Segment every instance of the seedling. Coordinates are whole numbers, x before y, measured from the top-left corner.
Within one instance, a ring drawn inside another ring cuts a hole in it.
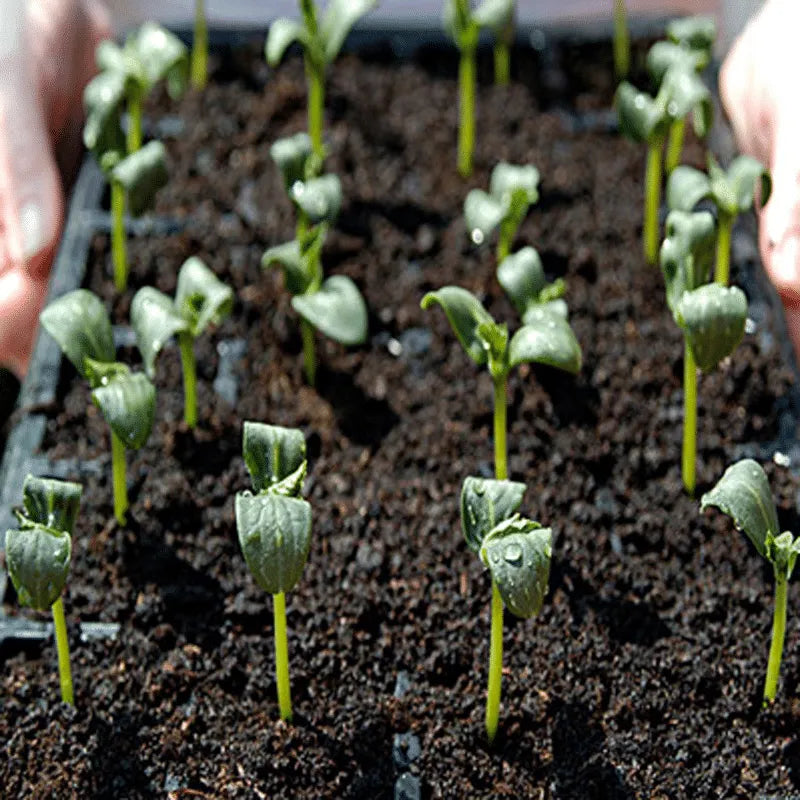
[[[495,31],[501,31],[513,19],[514,7],[514,0],[485,0],[473,10],[468,0],[445,0],[443,10],[443,23],[445,31],[452,39],[460,51],[459,78],[460,108],[458,151],[458,171],[464,177],[470,176],[472,172],[475,134],[474,130],[476,75],[476,52],[481,28],[489,28]]]
[[[723,170],[713,156],[708,157],[708,175],[690,166],[680,166],[670,175],[667,185],[667,204],[672,209],[691,211],[702,199],[709,199],[716,205],[718,212],[717,220],[718,232],[715,277],[716,282],[726,286],[729,280],[731,236],[733,224],[738,215],[752,208],[757,195],[762,206],[768,202],[771,192],[771,177],[769,171],[756,159],[743,155],[734,159],[727,171]]]
[[[322,137],[326,70],[338,55],[349,32],[359,19],[375,7],[377,0],[330,0],[320,22],[314,0],[298,0],[303,20],[302,24],[287,18],[279,18],[272,23],[266,43],[265,51],[267,62],[274,67],[281,61],[286,50],[293,42],[297,42],[303,47],[308,90],[308,130],[314,152],[321,164],[324,154]]]
[[[800,541],[787,531],[780,534],[776,509],[763,468],[756,462],[750,459],[744,459],[727,468],[717,485],[701,498],[701,510],[714,506],[730,516],[738,529],[742,530],[755,547],[759,554],[772,564],[775,578],[775,599],[771,645],[764,689],[764,707],[775,700],[784,643],[788,581],[791,576],[800,547]]]
[[[246,491],[236,494],[235,508],[238,537],[247,564],[260,588],[274,596],[274,634],[277,692],[281,719],[291,722],[292,714],[285,608],[285,593],[292,590],[300,579],[308,557],[311,538],[311,505],[300,497],[307,469],[305,443],[302,431],[248,421],[244,423],[243,453],[253,486],[253,493]]]
[[[144,98],[156,83],[165,80],[171,96],[176,97],[184,90],[188,77],[188,58],[186,49],[179,39],[155,23],[146,23],[120,47],[111,41],[104,41],[97,47],[96,58],[100,72],[86,87],[84,94],[86,120],[83,135],[85,145],[96,157],[111,186],[112,240],[112,257],[116,288],[123,292],[127,285],[127,266],[124,223],[126,192],[131,212],[135,216],[152,207],[156,191],[166,183],[167,177],[163,145],[153,141],[142,150],[141,106]],[[122,112],[126,106],[128,115],[127,140],[122,129]]]
[[[143,373],[131,373],[129,366],[115,361],[115,351],[111,324],[102,302],[88,290],[78,289],[62,296],[45,308],[40,316],[41,325],[56,341],[64,354],[91,386],[93,403],[98,407],[111,429],[112,474],[115,516],[120,525],[125,525],[125,513],[129,505],[126,482],[125,449],[139,449],[148,438],[153,424],[155,405],[155,388]]]
[[[218,324],[231,313],[233,306],[233,293],[198,257],[190,257],[182,266],[178,275],[176,294],[174,300],[153,287],[144,287],[135,294],[131,307],[131,324],[135,333],[147,375],[152,380],[155,374],[155,359],[167,340],[177,335],[181,355],[184,390],[184,420],[189,428],[195,428],[197,421],[196,377],[196,364],[193,341],[211,324]]]
[[[628,26],[626,0],[614,0],[613,29],[613,56],[616,76],[618,81],[623,79],[627,76],[630,69],[631,54],[630,49],[630,36]]]
[[[516,6],[516,0],[509,2],[505,0],[500,0],[494,4],[500,6],[500,11],[505,11],[505,18],[492,18],[489,22],[493,32],[495,41],[493,50],[494,62],[494,76],[495,84],[499,86],[507,86],[510,81],[510,52],[514,42],[515,28],[514,21]]]
[[[660,261],[666,284],[667,303],[677,324],[683,333],[685,342],[684,369],[684,421],[682,455],[682,475],[684,486],[690,495],[694,494],[696,482],[697,374],[697,367],[707,373],[734,351],[743,337],[747,313],[747,299],[738,287],[726,287],[709,281],[715,241],[714,219],[709,212],[690,213],[673,210],[666,220],[666,236],[661,248]]]
[[[494,741],[498,727],[502,677],[503,639],[503,604],[518,617],[531,618],[540,612],[547,592],[552,548],[552,532],[536,522],[523,518],[517,514],[526,486],[517,482],[469,477],[463,482],[461,497],[461,525],[467,544],[490,572],[492,579],[490,654],[485,722],[489,743]]]
[[[566,320],[568,313],[567,305],[563,298],[566,291],[566,284],[560,277],[552,283],[547,282],[539,254],[533,247],[527,246],[504,259],[500,264],[497,270],[498,281],[506,293],[525,324],[532,324],[536,320],[551,314]]]
[[[667,133],[673,122],[693,112],[694,128],[699,137],[705,136],[711,124],[712,106],[709,91],[695,72],[677,65],[666,70],[655,98],[638,90],[626,81],[622,82],[617,89],[616,100],[620,129],[623,134],[635,141],[648,143],[645,184],[645,204],[643,234],[644,253],[647,263],[656,264],[658,255],[659,235],[658,213],[660,207],[662,176],[662,153]]]
[[[667,31],[670,40],[656,42],[650,49],[647,59],[647,67],[658,86],[670,68],[676,68],[698,73],[705,69],[711,60],[712,48],[716,32],[714,20],[708,17],[693,17],[674,21],[668,26]],[[686,115],[672,121],[669,128],[669,135],[665,159],[665,170],[669,175],[680,163],[685,133]]]
[[[498,228],[497,262],[500,263],[509,255],[514,238],[531,205],[538,201],[539,172],[533,165],[517,166],[502,162],[494,167],[490,180],[490,190],[489,194],[479,189],[474,189],[469,192],[464,203],[464,218],[471,240],[477,245],[481,244]]]
[[[575,374],[580,370],[581,360],[580,347],[567,321],[558,313],[553,311],[526,315],[528,321],[509,339],[508,325],[497,323],[476,297],[465,289],[454,286],[446,286],[436,291],[425,294],[420,305],[425,310],[436,302],[442,307],[459,341],[471,359],[479,365],[488,367],[494,386],[494,436],[495,478],[502,480],[507,479],[506,412],[506,390],[508,374],[512,368],[524,362],[543,363]]]
[[[62,598],[71,559],[71,536],[79,509],[82,487],[78,484],[35,477],[29,474],[23,484],[23,509],[16,511],[20,528],[6,531],[5,540],[6,565],[20,603],[40,611],[52,610],[58,658],[59,677],[63,702],[74,705],[74,700],[68,640]]]
[[[207,21],[205,11],[205,0],[195,0],[194,35],[191,55],[190,74],[192,86],[199,90],[205,88],[207,82],[208,38]]]
[[[301,332],[305,375],[309,384],[314,386],[316,375],[315,329],[346,346],[361,344],[366,340],[368,329],[367,311],[363,297],[351,279],[340,275],[324,278],[321,261],[321,253],[328,228],[337,215],[341,202],[341,186],[336,175],[325,175],[307,180],[297,179],[290,183],[288,176],[293,174],[289,164],[279,161],[291,197],[298,209],[298,234],[296,239],[268,249],[262,257],[262,269],[278,266],[283,269],[286,287],[292,296],[291,305],[301,318]]]

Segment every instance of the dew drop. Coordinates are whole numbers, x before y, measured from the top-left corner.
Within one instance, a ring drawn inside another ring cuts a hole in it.
[[[636,96],[634,102],[634,106],[640,110],[644,108],[645,104],[645,99],[643,95],[640,94]]]
[[[480,483],[474,486],[474,490],[475,494],[479,496],[483,496],[485,493],[485,488],[484,484]]]
[[[471,231],[471,237],[472,242],[476,245],[481,245],[484,241],[485,238],[483,233],[480,229],[476,228]]]
[[[519,566],[520,562],[521,562],[523,553],[520,545],[512,542],[505,547],[504,554],[505,561],[515,566]]]
[[[303,182],[298,179],[292,186],[292,193],[298,198],[302,196],[305,190],[305,186]]]

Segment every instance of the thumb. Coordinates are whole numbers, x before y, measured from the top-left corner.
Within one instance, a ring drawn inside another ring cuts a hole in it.
[[[785,309],[787,324],[796,352],[800,355],[800,154],[796,145],[800,137],[800,116],[788,115],[774,117],[770,164],[773,186],[772,194],[760,214],[760,249],[764,266],[782,301]]]

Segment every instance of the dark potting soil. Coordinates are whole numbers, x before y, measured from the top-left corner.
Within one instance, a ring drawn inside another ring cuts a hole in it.
[[[800,635],[791,609],[779,697],[771,710],[759,710],[772,612],[772,572],[722,514],[702,515],[680,485],[682,339],[665,305],[660,272],[643,264],[639,234],[644,150],[607,131],[575,131],[561,111],[543,110],[524,84],[480,88],[475,176],[465,183],[455,174],[456,84],[426,62],[395,65],[348,55],[331,70],[327,107],[328,168],[342,177],[345,204],[323,252],[326,272],[352,276],[370,308],[370,342],[349,351],[318,336],[320,371],[316,390],[303,384],[297,321],[278,272],[261,272],[261,251],[293,236],[294,217],[268,153],[270,142],[305,126],[305,86],[297,57],[271,74],[255,59],[246,81],[227,63],[205,94],[149,108],[168,136],[172,181],[158,199],[163,231],[130,239],[131,289],[119,299],[111,287],[107,236],[94,239],[88,282],[125,325],[133,290],[149,282],[172,294],[181,261],[197,254],[237,290],[234,316],[198,341],[200,426],[194,434],[183,427],[179,351],[169,346],[159,359],[157,422],[147,446],[128,457],[131,506],[127,528],[113,522],[107,428],[69,365],[62,370],[63,406],[50,419],[45,450],[51,459],[82,459],[65,472],[85,485],[65,603],[71,627],[76,708],[60,705],[53,644],[15,654],[5,663],[0,728],[6,755],[0,764],[0,795],[11,798],[390,798],[403,770],[418,777],[422,797],[643,798],[755,797],[760,793],[791,793],[800,787],[799,707]],[[518,324],[496,281],[492,248],[475,249],[467,238],[460,210],[468,187],[487,187],[490,168],[499,160],[538,165],[542,196],[523,225],[516,244],[537,246],[550,277],[566,277],[571,320],[583,349],[584,368],[575,378],[542,367],[520,367],[509,380],[510,477],[528,484],[523,512],[554,529],[555,543],[549,595],[540,617],[524,622],[506,614],[503,704],[498,742],[489,749],[483,728],[491,582],[459,532],[458,499],[464,476],[492,473],[491,381],[463,353],[440,310],[420,311],[423,293],[452,282],[475,291],[500,320]],[[233,496],[250,485],[241,456],[242,421],[248,419],[303,428],[311,461],[306,490],[314,511],[314,540],[304,576],[287,601],[295,724],[278,722],[273,665],[271,599],[255,587],[238,548]],[[761,316],[734,356],[700,383],[698,494],[718,480],[726,465],[747,452],[764,457],[784,526],[798,531],[793,474],[769,460],[787,424],[792,375],[781,361],[772,320]],[[608,106],[610,78],[593,89],[565,80],[568,96],[590,109]],[[78,619],[121,623],[117,640],[80,641]],[[121,357],[137,364],[138,355],[121,327]],[[703,153],[695,142],[688,155],[700,165]]]

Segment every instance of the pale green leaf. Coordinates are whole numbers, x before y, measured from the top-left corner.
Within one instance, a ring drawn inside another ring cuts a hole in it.
[[[306,256],[302,254],[300,244],[296,239],[267,249],[262,257],[261,264],[262,268],[266,269],[277,265],[284,270],[286,289],[293,295],[303,294],[308,288],[312,280]]]
[[[660,249],[660,262],[666,285],[667,303],[674,315],[684,292],[691,291],[708,282],[715,254],[716,230],[713,216],[708,212],[687,212],[675,210],[668,215],[665,226],[665,238]]]
[[[40,611],[47,611],[61,595],[66,583],[71,555],[71,538],[67,532],[48,528],[38,523],[5,532],[5,553],[6,565],[20,603]]]
[[[625,80],[618,85],[615,100],[615,106],[617,110],[620,132],[625,136],[637,142],[648,142],[664,133],[669,122],[664,118],[664,111],[651,96],[638,90]]]
[[[126,191],[128,207],[132,215],[137,216],[154,206],[156,192],[167,184],[166,153],[163,144],[158,141],[151,141],[119,162],[111,172],[112,180],[120,184]]]
[[[707,55],[700,51],[695,51],[675,43],[661,40],[653,44],[648,52],[646,62],[648,71],[657,85],[661,83],[667,71],[675,66],[694,71],[700,70],[707,65]]]
[[[756,159],[746,155],[741,155],[734,159],[727,171],[727,176],[735,196],[738,212],[745,212],[752,208],[757,194],[760,205],[764,206],[768,201],[771,194],[772,183],[769,171]]]
[[[540,294],[547,284],[541,260],[537,251],[533,247],[527,246],[506,257],[499,265],[497,269],[497,279],[520,315],[524,314],[528,307],[539,302]]]
[[[363,297],[351,279],[345,276],[336,275],[326,279],[318,291],[294,296],[291,302],[295,311],[315,328],[328,337],[347,346],[362,344],[366,341],[368,330],[367,310]]]
[[[666,200],[669,210],[679,210],[687,212],[693,211],[697,203],[711,195],[711,186],[708,176],[696,168],[684,165],[679,165],[673,169],[668,178],[666,190]]]
[[[86,120],[83,131],[83,142],[99,161],[105,153],[114,153],[117,161],[123,157],[126,151],[125,139],[121,124],[121,113],[125,97],[125,77],[123,73],[112,71],[98,73],[84,88],[83,100],[86,113]]]
[[[685,333],[698,367],[705,372],[710,371],[723,359],[731,355],[743,338],[747,314],[747,299],[739,287],[728,287],[712,283],[684,293],[675,310],[676,321]]]
[[[530,321],[521,327],[512,337],[509,347],[509,365],[513,367],[524,362],[542,363],[575,374],[581,370],[582,356],[580,346],[568,322],[556,313],[542,315],[537,318],[529,317]]]
[[[90,358],[98,361],[113,362],[115,358],[112,327],[106,310],[101,300],[89,290],[79,289],[68,293],[49,304],[40,314],[40,321],[45,330],[55,339],[62,351],[82,376],[86,377],[85,359]]]
[[[761,555],[767,558],[767,542],[778,535],[779,531],[777,513],[770,489],[767,477],[762,467],[752,459],[744,459],[729,467],[713,489],[701,497],[701,511],[713,505],[732,518],[736,527],[745,533]]]
[[[481,559],[488,568],[507,608],[518,617],[527,618],[537,615],[541,610],[548,587],[550,565],[552,554],[552,532],[535,522],[515,516],[497,525],[484,539],[480,552]]]
[[[479,245],[483,243],[503,221],[507,210],[499,199],[479,189],[473,189],[466,196],[463,210],[467,230],[473,242]]]
[[[178,312],[172,299],[166,295],[152,287],[143,287],[136,292],[131,303],[130,318],[131,326],[136,336],[137,343],[147,375],[152,378],[155,372],[155,360],[165,343],[173,336],[190,330],[189,322]]]
[[[296,181],[291,187],[289,193],[291,198],[308,217],[312,224],[318,224],[324,222],[331,223],[337,218],[342,202],[342,192],[340,180],[336,175],[328,174],[305,181]]]
[[[183,93],[188,83],[189,73],[189,52],[180,39],[157,23],[150,21],[145,23],[126,41],[126,51],[130,52],[138,61],[146,81],[145,92],[160,81],[165,80],[170,95],[174,100]]]
[[[26,478],[23,487],[23,504],[26,517],[32,522],[47,528],[72,534],[79,509],[82,492],[82,488],[80,484],[53,479],[37,477],[29,474]]]
[[[377,0],[330,0],[320,25],[320,36],[322,41],[325,61],[328,65],[333,62],[339,53],[349,32],[357,22],[377,5]]]
[[[714,18],[709,16],[691,16],[678,18],[669,22],[666,27],[666,33],[669,39],[673,42],[693,50],[707,52],[712,48],[716,37],[716,24]]]
[[[498,480],[473,477],[467,477],[462,485],[461,500],[461,524],[465,539],[470,549],[477,554],[484,539],[496,525],[512,516],[519,508],[526,488],[525,484],[506,480]]]
[[[302,132],[275,141],[270,148],[270,156],[279,168],[286,187],[288,191],[295,182],[304,180],[308,177],[306,173],[306,166],[313,153],[313,149],[310,137],[307,133]]]
[[[143,373],[130,373],[118,375],[92,391],[92,399],[111,428],[127,449],[138,449],[145,443],[150,434],[154,418],[155,406],[155,388]]]
[[[487,364],[488,354],[484,340],[478,335],[478,330],[481,325],[498,325],[475,296],[464,288],[453,286],[446,286],[434,292],[426,293],[421,302],[421,308],[426,309],[437,302],[443,309],[451,326],[459,341],[471,359],[480,365]]]
[[[276,493],[298,496],[301,492],[306,470],[306,446],[303,431],[245,420],[243,436],[243,456],[256,493],[273,492],[277,486],[285,489]],[[284,490],[291,488],[290,492]]]
[[[490,194],[506,208],[510,207],[514,195],[521,191],[528,205],[538,202],[538,186],[540,178],[538,170],[533,165],[515,165],[504,162],[499,162],[492,171],[490,181]]]
[[[217,325],[232,313],[234,297],[232,289],[220,280],[212,270],[198,257],[192,256],[185,261],[179,270],[174,306],[189,324],[192,337],[196,338],[211,324]]]
[[[311,540],[311,505],[305,500],[272,494],[253,495],[246,492],[237,494],[235,501],[236,521],[239,541],[246,562],[257,584],[265,591],[274,594],[291,591],[300,579],[308,556]]]
[[[488,28],[497,33],[506,27],[512,22],[515,8],[515,0],[484,0],[477,7],[473,14],[473,18],[476,23],[482,27]]]
[[[281,60],[287,48],[295,41],[306,47],[308,39],[305,29],[299,22],[286,18],[277,18],[270,26],[265,48],[265,56],[269,65],[275,67]]]

